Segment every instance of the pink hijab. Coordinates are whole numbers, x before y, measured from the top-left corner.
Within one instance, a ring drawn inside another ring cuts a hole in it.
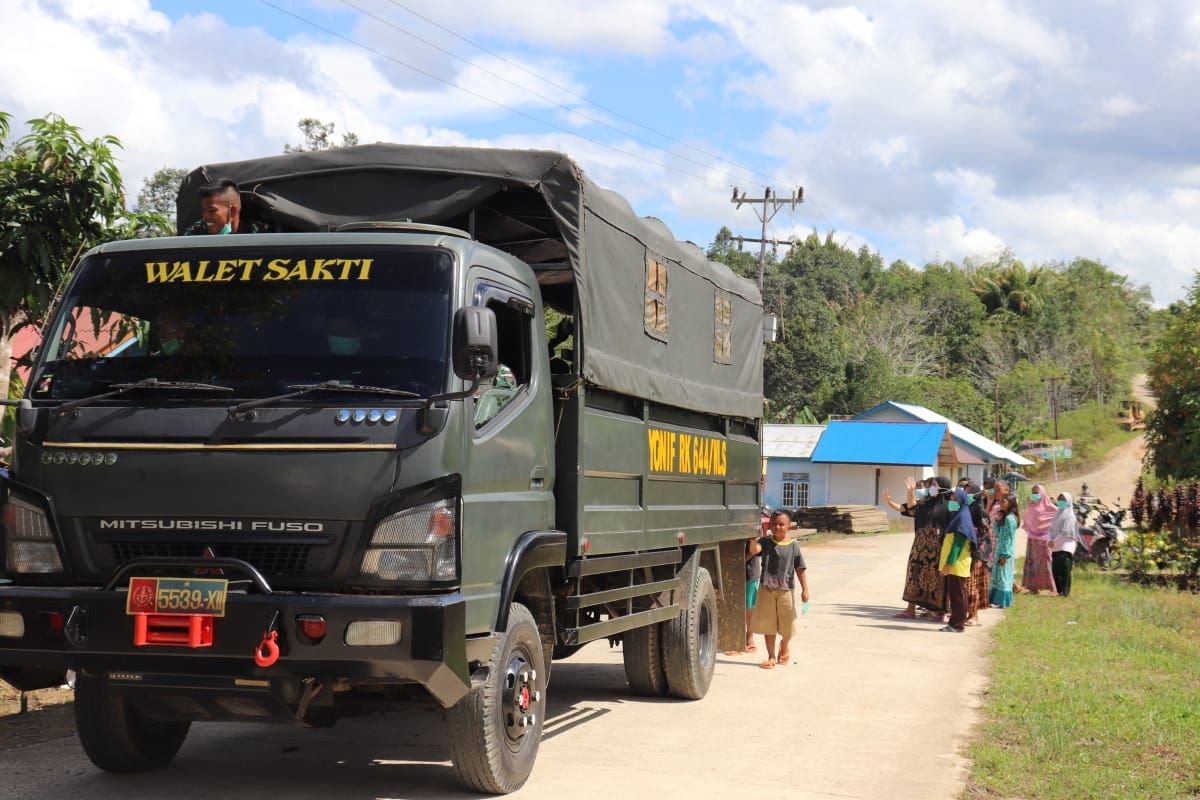
[[[1036,502],[1031,501],[1027,506],[1022,520],[1023,526],[1029,535],[1035,538],[1045,538],[1048,534],[1051,524],[1058,512],[1056,504],[1048,495],[1043,484],[1033,485],[1032,492],[1040,495],[1041,499]]]

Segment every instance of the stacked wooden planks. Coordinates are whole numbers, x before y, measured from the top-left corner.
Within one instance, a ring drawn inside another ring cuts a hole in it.
[[[818,530],[848,533],[866,533],[887,531],[890,527],[886,513],[879,507],[867,505],[842,505],[804,508],[796,510],[796,521],[800,527],[813,528]]]

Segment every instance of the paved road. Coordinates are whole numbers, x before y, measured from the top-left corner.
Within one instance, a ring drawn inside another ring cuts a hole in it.
[[[961,634],[942,633],[931,623],[894,620],[910,537],[890,535],[815,545],[806,550],[814,601],[793,648],[798,663],[764,672],[750,656],[720,657],[712,690],[701,702],[649,701],[626,696],[620,652],[598,642],[556,666],[546,731],[537,766],[526,787],[513,797],[588,799],[789,797],[939,800],[959,797],[967,768],[959,751],[969,732],[985,677],[987,633],[1002,612],[984,612],[984,625]],[[192,798],[365,800],[470,797],[454,781],[437,712],[414,711],[342,722],[332,729],[310,731],[286,727],[213,724],[197,725],[174,764],[158,773],[121,777],[97,773],[83,756],[73,736],[0,752],[0,797],[26,800]]]

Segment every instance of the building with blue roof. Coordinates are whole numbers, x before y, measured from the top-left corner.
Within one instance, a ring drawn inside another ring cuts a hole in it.
[[[919,480],[941,474],[954,481],[965,476],[979,482],[990,472],[1029,465],[1029,460],[959,424],[922,407],[888,401],[849,420],[830,421],[826,426],[800,425],[763,425],[763,502],[773,508],[787,508],[850,505],[872,505],[886,508],[883,498],[885,488],[900,503],[906,494],[905,479],[910,476]]]

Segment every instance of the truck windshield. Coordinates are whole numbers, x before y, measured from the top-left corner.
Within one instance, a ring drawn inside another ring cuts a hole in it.
[[[444,390],[448,358],[450,297],[453,274],[453,255],[437,248],[320,245],[147,251],[98,255],[83,262],[46,338],[44,358],[32,381],[34,399],[76,400],[153,377],[161,381],[202,383],[231,388],[231,393],[217,395],[180,389],[177,394],[192,401],[228,403],[231,397],[252,398],[283,394],[293,385],[329,382],[395,389],[424,397]],[[110,402],[126,402],[145,393],[116,397]],[[155,402],[174,393],[155,392]]]

